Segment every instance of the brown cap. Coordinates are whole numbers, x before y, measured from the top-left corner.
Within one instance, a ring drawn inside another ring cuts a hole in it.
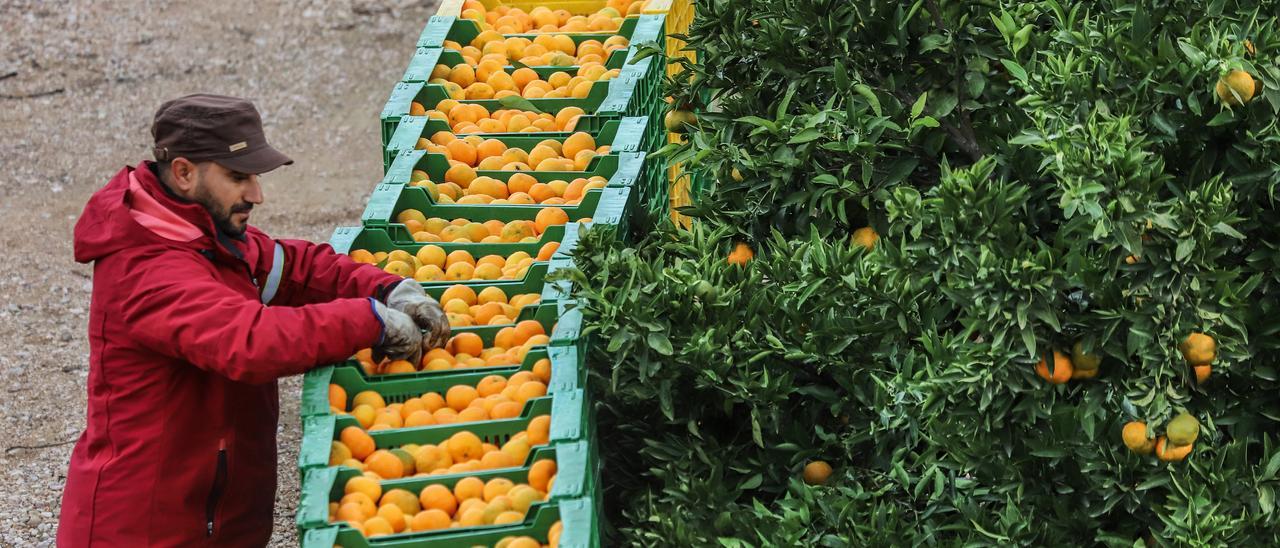
[[[180,157],[196,162],[212,160],[229,169],[248,174],[260,174],[293,163],[291,159],[275,149],[266,142],[260,115],[252,103],[244,99],[229,96],[206,94],[195,94],[164,102],[156,112],[151,130],[155,143],[154,153],[158,162]]]

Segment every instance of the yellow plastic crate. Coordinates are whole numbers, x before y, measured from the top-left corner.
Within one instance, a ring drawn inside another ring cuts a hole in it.
[[[672,34],[685,34],[694,19],[694,8],[691,0],[650,0],[642,10],[642,13],[666,13],[666,55],[670,58],[677,56],[687,57],[691,62],[696,62],[696,57],[693,51],[681,51],[685,41],[674,38]],[[686,174],[681,177],[682,164],[673,164],[668,169],[670,182],[669,195],[672,219],[685,226],[690,225],[690,218],[676,213],[675,208],[691,204],[690,187],[690,177]],[[667,74],[673,76],[682,69],[679,64],[667,64]],[[674,143],[682,142],[683,137],[679,134],[669,133],[667,142]]]

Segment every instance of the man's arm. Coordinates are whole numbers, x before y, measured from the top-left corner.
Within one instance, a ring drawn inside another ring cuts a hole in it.
[[[240,382],[261,383],[304,372],[318,365],[346,359],[360,349],[373,346],[379,342],[383,327],[368,297],[336,299],[323,303],[304,306],[264,306],[258,299],[247,298],[214,279],[200,256],[169,253],[150,258],[144,268],[123,280],[128,297],[121,304],[122,319],[134,337],[160,353],[187,361],[201,368]],[[361,281],[348,284],[343,290],[356,292],[369,278],[356,276]]]
[[[373,266],[357,263],[344,255],[338,254],[327,244],[316,244],[300,240],[276,240],[283,248],[285,259],[278,291],[269,304],[293,306],[327,302],[335,299],[373,296],[383,301],[388,290],[404,279],[399,276],[385,272]],[[265,265],[263,272],[269,271],[273,265],[273,244],[266,244],[262,252],[264,256],[259,262]]]

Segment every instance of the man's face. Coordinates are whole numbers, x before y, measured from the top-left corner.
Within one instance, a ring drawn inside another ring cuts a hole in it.
[[[255,205],[263,202],[263,195],[259,179],[256,174],[246,174],[230,170],[212,161],[196,164],[195,185],[192,191],[192,199],[203,206],[210,214],[218,230],[231,237],[239,238],[244,234],[247,228],[250,212]]]

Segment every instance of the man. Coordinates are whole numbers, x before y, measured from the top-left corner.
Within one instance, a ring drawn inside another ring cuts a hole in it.
[[[73,452],[62,502],[58,546],[262,546],[271,536],[276,479],[277,379],[347,358],[364,347],[394,359],[419,360],[423,350],[441,346],[450,331],[442,309],[415,283],[335,254],[330,247],[296,240],[274,240],[248,224],[250,212],[264,200],[258,176],[293,161],[266,143],[257,109],[246,100],[217,95],[192,95],[162,104],[152,126],[157,161],[125,168],[91,198],[75,228],[75,260],[94,263],[94,284],[89,322],[90,354],[87,425]]]

